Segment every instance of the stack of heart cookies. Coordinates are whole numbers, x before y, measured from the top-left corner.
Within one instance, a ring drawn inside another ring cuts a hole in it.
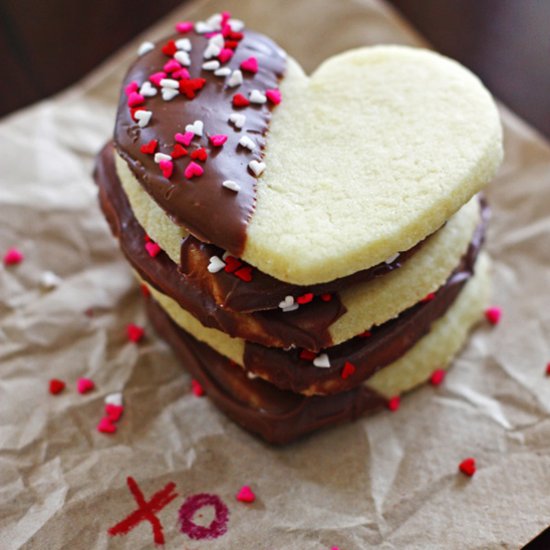
[[[125,255],[146,291],[148,313],[153,324],[215,404],[237,423],[273,443],[285,443],[321,427],[349,420],[386,405],[395,410],[400,395],[427,381],[435,371],[446,369],[487,305],[489,290],[488,259],[482,248],[486,224],[486,207],[478,192],[491,180],[502,159],[502,132],[494,101],[477,78],[457,63],[430,51],[396,46],[359,48],[328,59],[310,77],[271,40],[246,28],[242,22],[223,12],[205,21],[177,23],[176,34],[156,44],[144,42],[123,83],[113,139],[99,154],[95,173],[101,205]]]

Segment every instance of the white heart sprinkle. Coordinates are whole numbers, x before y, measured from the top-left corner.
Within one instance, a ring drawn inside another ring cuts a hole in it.
[[[46,271],[41,274],[40,280],[40,286],[45,290],[52,290],[56,288],[60,285],[62,281],[60,277],[56,274],[50,271]]]
[[[217,76],[228,76],[230,73],[231,75],[231,69],[227,67],[223,67],[218,69],[213,73]]]
[[[197,136],[202,136],[203,134],[203,129],[204,125],[202,121],[201,120],[197,120],[192,124],[188,124],[185,128],[186,132],[191,132],[193,133]]]
[[[313,365],[320,368],[327,368],[331,367],[329,358],[327,354],[325,353],[318,355],[313,361]]]
[[[240,191],[241,188],[239,184],[234,181],[230,180],[227,180],[223,181],[222,186],[232,191],[236,192]]]
[[[248,378],[252,380],[256,379],[257,377],[258,379],[258,375],[255,374],[251,372],[248,372],[246,373]]]
[[[143,128],[147,126],[151,119],[152,115],[152,111],[151,111],[142,110],[135,112],[134,116],[138,122],[139,127]]]
[[[182,38],[175,41],[176,48],[179,50],[183,50],[188,52],[192,50],[192,45],[189,39],[187,38]]]
[[[241,129],[244,125],[246,120],[246,116],[244,114],[236,113],[232,113],[229,117],[229,122],[233,123],[235,127]]]
[[[156,95],[158,91],[149,81],[145,81],[140,88],[139,91],[140,94],[145,97],[152,97]]]
[[[221,260],[218,256],[212,256],[209,260],[209,264],[207,268],[210,273],[216,273],[222,270],[225,266],[225,262]]]
[[[250,94],[249,99],[251,103],[259,104],[263,104],[266,103],[267,99],[265,95],[261,92],[255,89],[250,92]]]
[[[209,44],[213,44],[221,49],[224,47],[224,38],[222,34],[217,34],[215,35],[209,39]]]
[[[230,26],[232,31],[236,32],[240,32],[244,27],[245,25],[243,21],[242,20],[234,19],[230,19],[229,18],[228,23]]]
[[[192,63],[191,62],[188,52],[182,50],[178,50],[174,55],[174,59],[184,66],[188,66]]]
[[[242,84],[243,80],[242,72],[239,70],[235,70],[227,81],[227,85],[230,87],[236,87]]]
[[[195,23],[194,29],[196,33],[202,34],[212,32],[215,30],[212,26],[203,21],[199,21]]]
[[[283,309],[283,310],[295,304],[294,298],[292,296],[288,295],[289,296],[286,296],[284,300],[279,303],[279,308]]]
[[[210,71],[214,71],[220,67],[220,65],[219,61],[215,60],[211,60],[204,63],[203,62],[202,69],[205,70]]]
[[[137,51],[138,55],[141,56],[153,50],[155,46],[152,42],[146,41],[145,40],[139,47]]]
[[[386,264],[390,264],[394,262],[400,255],[399,251],[398,253],[396,253],[387,259],[385,261]]]
[[[104,399],[105,404],[110,404],[118,406],[122,406],[123,404],[123,397],[121,392],[114,392],[116,393],[108,394]]]
[[[163,100],[168,101],[172,100],[172,99],[178,95],[179,95],[179,91],[175,89],[169,88],[163,88],[161,94],[162,92],[162,96]]]
[[[154,161],[155,163],[159,163],[162,161],[171,161],[172,159],[173,158],[169,155],[164,153],[158,152],[154,155]]]
[[[218,13],[211,16],[207,19],[206,23],[210,26],[215,30],[221,30],[222,15]]]
[[[252,160],[248,165],[248,166],[255,175],[255,176],[259,176],[262,174],[266,167],[265,163],[254,160]]]
[[[169,88],[179,90],[179,81],[178,81],[174,79],[169,79],[165,78],[160,80],[160,85],[164,88]]]
[[[216,57],[220,54],[221,50],[221,48],[214,44],[209,43],[207,47],[205,49],[203,55],[204,59],[210,59]]]
[[[245,135],[244,135],[240,138],[239,143],[239,145],[252,151],[256,148],[256,143],[249,137]]]

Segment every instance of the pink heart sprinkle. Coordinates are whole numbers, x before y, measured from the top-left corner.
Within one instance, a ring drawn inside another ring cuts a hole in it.
[[[268,89],[265,91],[265,95],[269,101],[270,101],[274,104],[277,105],[281,103],[282,97],[280,90],[276,89]]]
[[[125,94],[128,96],[133,92],[137,92],[139,88],[139,86],[137,82],[136,81],[132,81],[126,86],[125,90]]]
[[[236,498],[238,501],[247,503],[251,503],[255,501],[256,497],[250,486],[245,485],[243,486],[242,486],[238,493],[237,492]]]
[[[232,57],[234,54],[233,50],[232,50],[228,48],[223,48],[218,55],[218,58],[221,63],[225,63],[229,61]]]
[[[498,324],[500,320],[502,315],[502,311],[501,308],[497,307],[491,307],[486,310],[485,311],[485,316],[488,322],[492,325],[496,325]]]
[[[256,58],[255,57],[251,57],[241,62],[240,67],[242,70],[253,73],[257,73],[258,69],[258,62]]]
[[[218,147],[219,147],[223,146],[226,142],[229,136],[225,135],[213,135],[208,137],[213,146]]]
[[[192,382],[192,391],[194,395],[198,397],[202,397],[206,394],[204,389],[198,380],[193,379]]]
[[[24,258],[24,256],[22,252],[16,248],[9,248],[5,254],[3,260],[5,265],[14,265],[18,264],[22,262]]]
[[[204,172],[203,168],[198,164],[192,161],[189,164],[186,168],[184,174],[187,179],[190,179],[195,176],[201,176]]]
[[[113,422],[117,422],[120,418],[124,410],[124,407],[120,405],[116,405],[108,402],[105,406],[105,413],[109,419]]]
[[[222,11],[221,14],[221,22],[222,26],[226,24],[227,22],[231,17],[231,12],[227,11]]]
[[[181,143],[186,146],[189,146],[192,140],[195,135],[193,132],[185,132],[184,134],[178,133],[175,134],[175,140],[179,143]]]
[[[148,253],[150,257],[154,258],[159,254],[161,250],[160,246],[156,243],[151,242],[147,242],[146,244],[145,242],[145,248]]]
[[[127,102],[129,107],[134,107],[143,104],[145,101],[145,97],[140,94],[136,92],[131,92],[128,97],[128,102]]]
[[[163,160],[159,162],[159,166],[162,172],[164,177],[168,179],[170,178],[173,172],[173,168],[174,166],[172,161],[167,160]]]
[[[77,389],[78,393],[83,394],[93,390],[95,388],[95,384],[91,379],[85,378],[80,378],[77,382]]]
[[[102,433],[113,433],[117,431],[117,427],[116,426],[109,417],[102,417],[100,421],[97,426],[97,430]]]
[[[174,59],[171,59],[163,66],[163,70],[167,73],[171,73],[178,70],[182,68],[182,65]]]
[[[167,73],[163,72],[158,72],[151,74],[149,77],[149,81],[156,85],[156,86],[160,86],[160,81],[166,78],[167,77]]]
[[[183,22],[178,22],[175,27],[176,31],[180,33],[185,33],[189,32],[193,30],[194,26],[193,22],[187,21],[181,21]]]
[[[173,79],[187,79],[191,76],[186,68],[182,68],[178,70],[173,72],[171,76],[172,76]]]

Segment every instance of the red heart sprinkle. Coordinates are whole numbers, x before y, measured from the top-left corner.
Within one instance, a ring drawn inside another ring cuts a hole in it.
[[[140,286],[140,290],[143,296],[147,298],[150,297],[151,293],[149,289],[146,285],[142,283]]]
[[[166,55],[170,57],[174,55],[177,51],[177,47],[174,40],[169,40],[162,48],[162,52]]]
[[[141,106],[137,106],[139,107],[130,108],[130,112],[131,116],[134,121],[137,121],[135,115],[138,111],[142,111],[146,110],[145,107]]]
[[[242,266],[242,262],[236,258],[230,255],[225,258],[225,264],[224,271],[229,272],[227,273],[232,273],[238,269]]]
[[[438,386],[443,383],[446,373],[446,371],[442,369],[436,369],[432,374],[430,378],[430,383],[435,386]]]
[[[234,273],[237,277],[245,282],[250,282],[252,279],[252,267],[250,266],[246,266],[239,269]]]
[[[389,410],[393,412],[397,411],[399,409],[400,405],[400,398],[399,396],[395,396],[391,398],[390,398],[387,404]]]
[[[502,311],[501,308],[497,307],[491,307],[486,310],[485,311],[485,316],[488,322],[492,325],[496,325],[498,324],[500,320],[502,315]]]
[[[64,381],[57,379],[51,379],[49,382],[49,391],[52,395],[56,395],[63,391],[66,385]]]
[[[100,433],[109,433],[107,434],[113,433],[117,431],[117,427],[116,426],[111,420],[109,417],[102,417],[96,428]]]
[[[355,365],[347,361],[346,361],[342,370],[341,374],[341,378],[345,380],[349,377],[353,375],[355,373],[356,369]]]
[[[546,366],[546,375],[550,376],[550,361]]]
[[[251,57],[241,62],[240,66],[241,70],[252,73],[254,74],[258,72],[258,62],[256,58],[255,57]]]
[[[244,95],[240,94],[235,94],[232,99],[232,103],[234,107],[239,107],[237,108],[245,107],[250,105],[250,102]]]
[[[151,242],[146,242],[145,244],[145,248],[148,253],[150,257],[154,258],[161,252],[161,248],[160,247],[157,243]]]
[[[238,46],[239,44],[239,42],[234,40],[226,40],[224,44],[224,48],[235,50]]]
[[[421,303],[426,303],[432,301],[435,297],[435,293],[432,292],[428,294],[425,297],[420,300]]]
[[[179,89],[181,93],[185,95],[189,99],[194,99],[196,95],[196,92],[203,88],[206,82],[206,80],[202,78],[196,78],[194,79],[184,79],[180,80],[179,85]]]
[[[106,416],[113,422],[117,422],[123,414],[124,408],[123,406],[110,403],[106,403],[104,408]]]
[[[190,154],[191,159],[198,160],[203,162],[207,160],[208,156],[208,155],[205,148],[202,147],[193,151],[192,150],[191,156]]]
[[[19,249],[15,248],[11,248],[6,251],[4,256],[3,261],[5,265],[15,265],[21,263],[24,259],[24,255]]]
[[[146,144],[144,144],[140,147],[140,151],[145,154],[154,154],[157,148],[158,144],[158,140],[154,139],[153,139]]]
[[[325,302],[329,302],[331,301],[333,297],[332,294],[328,293],[325,293],[320,295],[321,300]]]
[[[306,361],[312,361],[316,358],[317,354],[314,352],[304,349],[300,351],[299,357],[300,359]]]
[[[476,471],[476,463],[474,458],[469,457],[465,459],[459,464],[459,468],[460,472],[470,477],[472,477]]]
[[[205,395],[205,391],[204,389],[198,380],[194,379],[191,381],[192,387],[192,391],[195,396],[200,397],[204,396]]]
[[[132,323],[127,326],[127,336],[130,341],[136,343],[140,342],[143,338],[145,333],[144,328]]]
[[[301,305],[303,305],[309,303],[313,301],[314,295],[313,293],[307,293],[303,295],[296,298],[296,302]]]
[[[256,497],[250,486],[245,485],[244,484],[236,495],[236,499],[241,502],[248,503],[253,503],[256,499]]]
[[[77,389],[78,393],[83,394],[93,390],[95,388],[95,384],[91,379],[85,378],[80,378],[77,382]]]
[[[368,338],[372,336],[372,332],[368,330],[367,330],[362,333],[358,335],[361,338]]]
[[[244,33],[241,32],[231,31],[225,37],[231,40],[241,41],[244,37]]]
[[[176,143],[171,154],[171,158],[176,159],[182,157],[188,154],[188,152],[181,144],[177,143]]]

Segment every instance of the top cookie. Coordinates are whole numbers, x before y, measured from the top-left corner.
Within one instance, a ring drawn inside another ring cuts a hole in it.
[[[205,37],[193,31],[159,45],[145,55],[131,68],[125,83],[135,90],[121,99],[115,133],[116,147],[144,188],[174,221],[204,241],[213,242],[276,278],[296,284],[321,283],[365,269],[411,247],[438,228],[491,179],[502,158],[501,129],[494,101],[476,77],[457,63],[432,52],[395,46],[356,49],[325,61],[310,78],[272,42],[256,33],[227,30],[223,46],[218,32]]]

